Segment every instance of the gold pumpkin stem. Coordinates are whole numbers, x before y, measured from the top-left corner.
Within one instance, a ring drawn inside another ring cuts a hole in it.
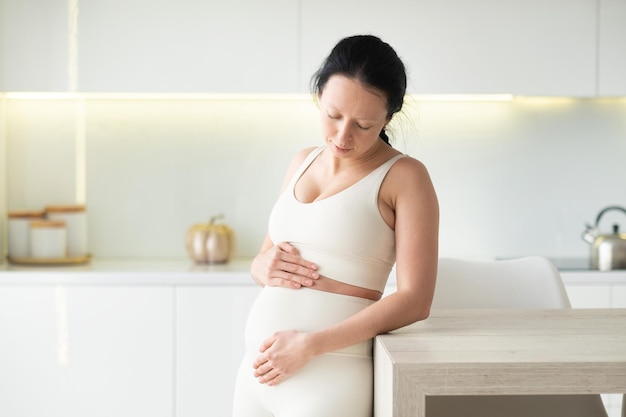
[[[217,219],[218,220],[219,220],[224,218],[223,214],[220,214],[210,217],[209,221],[209,225],[213,225]]]

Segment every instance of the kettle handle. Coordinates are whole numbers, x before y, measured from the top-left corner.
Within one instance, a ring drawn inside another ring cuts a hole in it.
[[[626,208],[624,208],[620,206],[609,206],[600,211],[598,215],[597,216],[595,223],[595,228],[597,229],[599,225],[601,219],[604,214],[609,211],[616,210],[622,211],[622,212],[626,214]]]

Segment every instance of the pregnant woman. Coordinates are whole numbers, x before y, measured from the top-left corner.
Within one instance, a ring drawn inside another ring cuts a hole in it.
[[[404,65],[393,49],[379,38],[367,35],[345,38],[338,43],[314,77],[313,83],[319,106],[324,145],[303,150],[296,154],[289,168],[279,197],[270,215],[268,234],[251,267],[252,276],[263,288],[249,314],[246,330],[246,353],[238,375],[234,403],[234,417],[368,417],[372,415],[373,383],[372,338],[425,318],[429,313],[435,285],[438,251],[438,203],[428,172],[422,163],[395,150],[390,144],[385,128],[395,114],[402,108],[406,87],[406,75]],[[382,293],[394,262],[396,267],[397,291],[382,298]]]

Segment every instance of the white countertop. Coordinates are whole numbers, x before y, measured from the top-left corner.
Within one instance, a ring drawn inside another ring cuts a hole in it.
[[[563,282],[567,285],[578,285],[599,284],[603,285],[607,284],[626,285],[626,270],[603,271],[583,270],[577,271],[565,270],[560,272]]]
[[[253,286],[257,285],[250,276],[249,270],[251,259],[237,259],[225,264],[195,264],[191,260],[179,259],[170,260],[138,259],[121,260],[117,259],[92,259],[88,264],[68,266],[62,265],[45,266],[33,265],[21,265],[6,263],[0,264],[0,285],[144,285],[246,285]]]
[[[158,285],[168,285],[181,286],[190,285],[221,286],[228,285],[253,286],[257,285],[250,276],[249,270],[251,258],[239,258],[225,264],[195,264],[190,260],[182,258],[178,259],[108,259],[94,258],[88,264],[71,266],[36,266],[11,264],[6,262],[0,264],[0,285]],[[626,285],[626,270],[604,272],[584,270],[561,270],[563,280],[566,285],[599,284],[599,285],[616,284]],[[395,285],[395,268],[389,278],[389,285]]]

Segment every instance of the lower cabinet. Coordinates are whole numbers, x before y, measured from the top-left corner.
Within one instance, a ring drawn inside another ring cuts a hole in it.
[[[611,308],[611,287],[608,285],[578,284],[570,284],[565,286],[572,308]]]
[[[233,286],[231,287],[177,287],[176,292],[176,413],[176,417],[231,416],[236,374],[244,353],[244,330],[248,312],[261,288],[254,286]]]
[[[626,284],[571,284],[566,286],[568,295],[573,308],[626,308]]]
[[[173,415],[174,402],[172,384],[174,371],[173,356],[173,289],[164,287],[36,286],[1,286],[0,294],[0,416],[60,416],[67,417],[100,416],[123,417],[149,416],[154,417]]]
[[[626,283],[621,285],[613,285],[612,291],[611,304],[612,308],[626,308]],[[625,417],[626,417],[626,407],[625,409]]]
[[[570,302],[573,308],[626,308],[626,271],[612,271],[608,272],[592,271],[561,271],[561,276],[564,282]]]
[[[54,288],[0,288],[0,416],[18,416],[61,415],[65,408],[65,393],[67,365],[59,365],[57,320],[55,292]]]
[[[145,416],[156,417],[229,416],[231,412],[236,373],[244,352],[244,329],[248,311],[261,288],[254,286],[93,286],[0,286],[0,416],[23,417]]]

